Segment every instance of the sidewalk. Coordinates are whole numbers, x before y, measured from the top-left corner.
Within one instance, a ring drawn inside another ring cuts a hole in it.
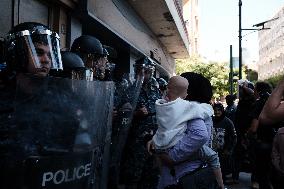
[[[250,179],[251,175],[250,173],[246,173],[242,172],[241,174],[240,172],[239,180],[239,184],[232,185],[226,186],[228,189],[250,189]]]

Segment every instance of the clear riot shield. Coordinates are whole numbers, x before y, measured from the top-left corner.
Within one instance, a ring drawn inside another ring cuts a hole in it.
[[[114,117],[112,128],[112,139],[110,167],[109,180],[109,184],[116,186],[119,180],[120,166],[121,159],[131,125],[132,120],[134,111],[135,110],[138,99],[143,82],[144,78],[144,72],[142,69],[136,76],[135,80],[133,83],[123,80],[115,84],[114,107],[117,113]]]
[[[17,149],[9,149],[11,157],[15,163],[14,169],[13,173],[8,183],[19,182],[18,188],[31,189],[45,188],[46,189],[91,189],[100,188],[101,183],[106,181],[102,180],[103,160],[105,144],[110,142],[111,128],[111,121],[113,106],[113,82],[108,82],[73,80],[58,78],[39,78],[25,77],[18,82],[17,87],[15,106],[15,123],[14,130],[16,137]]]

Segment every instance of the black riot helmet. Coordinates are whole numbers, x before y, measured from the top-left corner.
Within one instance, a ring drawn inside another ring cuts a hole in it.
[[[70,52],[66,51],[64,52],[65,51],[61,52],[63,65],[64,66],[64,70],[69,69],[73,70],[74,68],[74,70],[85,69],[85,66],[83,61],[77,54]]]
[[[151,60],[146,57],[142,57],[144,58],[141,58],[137,60],[136,59],[134,66],[136,72],[137,67],[138,68],[145,68],[143,69],[147,70],[151,72],[154,72],[155,70],[155,65]]]
[[[87,58],[90,58],[97,59],[104,56],[103,46],[102,45],[100,41],[96,38],[92,36],[88,35],[82,35],[74,40],[74,41],[71,48],[71,52],[73,52],[79,55],[83,60]]]
[[[135,71],[135,74],[137,74],[143,70],[144,72],[144,82],[146,82],[146,84],[149,80],[150,81],[153,76],[155,69],[155,65],[149,58],[145,57],[141,58],[135,61],[134,67]]]
[[[65,51],[67,52],[61,52],[62,59],[64,70],[60,73],[59,77],[64,77],[76,80],[89,80],[89,81],[93,80],[93,74],[92,70],[88,69],[86,69],[83,60],[76,54],[71,52]]]
[[[8,69],[16,72],[41,73],[44,75],[47,75],[50,69],[63,69],[62,64],[60,50],[60,39],[58,34],[52,31],[46,26],[42,24],[33,22],[26,22],[18,25],[12,28],[8,35],[5,39],[5,60],[7,64]]]
[[[81,57],[84,62],[86,67],[92,69],[94,73],[94,78],[99,80],[103,80],[105,76],[105,71],[107,62],[105,58],[105,56],[101,42],[96,38],[92,36],[88,35],[83,35],[74,40],[74,41],[71,48],[71,52],[73,52],[77,54]]]

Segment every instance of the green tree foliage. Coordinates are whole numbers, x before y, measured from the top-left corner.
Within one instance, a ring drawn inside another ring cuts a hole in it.
[[[211,84],[213,88],[213,97],[218,98],[221,96],[226,96],[229,92],[229,81],[228,83],[229,75],[229,70],[228,63],[212,62],[206,63],[202,63],[201,59],[197,57],[193,57],[189,59],[177,60],[176,67],[176,71],[177,75],[179,75],[184,72],[194,72],[202,74],[205,77],[210,80]]]
[[[273,88],[275,88],[280,80],[284,77],[281,73],[281,75],[275,76],[265,80],[267,82],[271,84]]]
[[[176,60],[176,74],[179,75],[182,73],[192,71],[194,69],[195,65],[200,64],[201,62],[200,58],[197,56],[193,56],[189,59],[180,59]]]

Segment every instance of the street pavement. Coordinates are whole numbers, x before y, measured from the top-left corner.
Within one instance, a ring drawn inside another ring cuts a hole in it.
[[[237,184],[226,186],[228,189],[250,189],[250,178],[251,174],[249,173],[245,173],[241,172],[239,178],[239,184]]]

